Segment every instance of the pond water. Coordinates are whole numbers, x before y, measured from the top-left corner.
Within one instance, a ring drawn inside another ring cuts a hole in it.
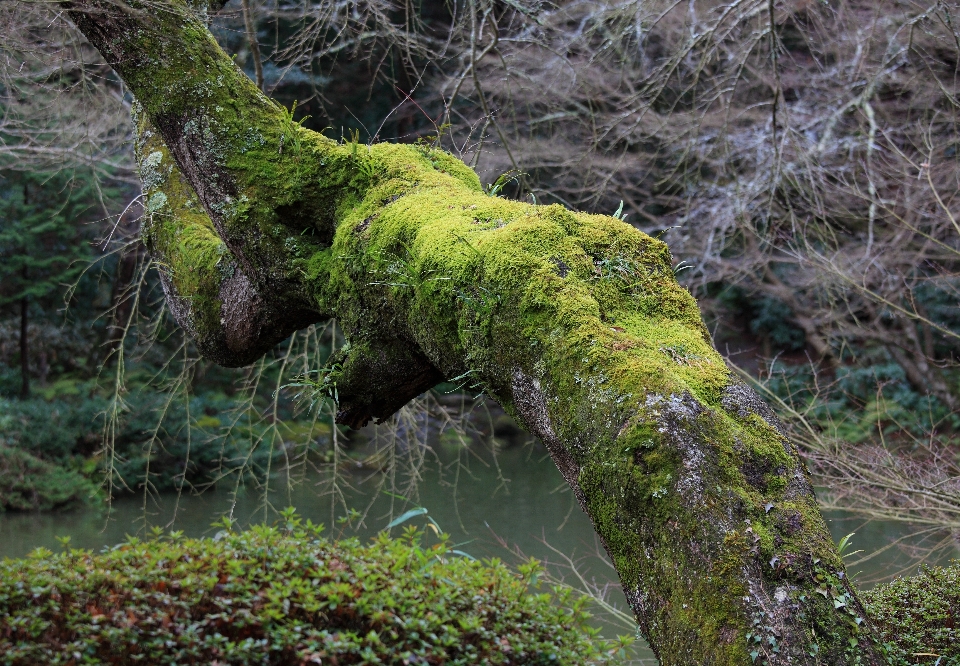
[[[210,525],[227,512],[242,524],[276,520],[275,509],[294,506],[302,517],[327,524],[327,534],[367,537],[386,527],[391,518],[419,505],[448,533],[459,548],[477,557],[498,557],[510,563],[517,561],[515,552],[557,562],[557,550],[573,558],[588,579],[608,588],[610,602],[626,607],[614,574],[600,548],[588,519],[580,510],[545,450],[535,443],[505,448],[493,456],[489,447],[454,448],[439,443],[420,469],[415,499],[406,503],[379,487],[384,475],[364,469],[341,472],[344,502],[336,504],[320,491],[329,487],[330,473],[311,472],[297,485],[278,484],[265,503],[263,492],[251,489],[235,494],[219,488],[199,495],[165,495],[145,501],[141,496],[116,499],[109,511],[62,514],[0,514],[0,557],[23,557],[38,546],[59,551],[58,537],[70,536],[70,546],[97,550],[123,541],[128,534],[144,534],[144,526],[156,525],[184,531],[189,536],[211,535],[217,530]],[[902,571],[911,559],[898,547],[881,550],[893,541],[911,534],[910,526],[899,523],[864,523],[842,513],[826,516],[836,541],[852,531],[854,548],[864,551],[852,560],[880,553],[850,568],[850,573],[866,588],[879,579]],[[365,513],[358,526],[344,526],[335,519],[345,513],[344,504]],[[600,624],[609,633],[627,633],[624,628]],[[408,523],[423,527],[427,520],[421,515]],[[637,656],[648,660],[653,655],[644,647]],[[403,484],[395,479],[394,488]]]

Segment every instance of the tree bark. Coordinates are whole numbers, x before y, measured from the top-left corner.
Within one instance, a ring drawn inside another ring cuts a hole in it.
[[[19,339],[21,370],[21,382],[20,399],[28,399],[30,396],[29,365],[28,313],[29,304],[27,296],[23,296],[20,300],[20,335]],[[27,278],[27,271],[25,266],[23,272],[23,278],[25,282]]]
[[[135,302],[133,284],[144,249],[142,243],[137,243],[121,252],[117,265],[117,272],[112,286],[110,298],[110,316],[107,327],[107,335],[104,344],[104,351],[101,357],[103,365],[107,367],[111,366],[130,326]]]
[[[328,316],[337,318],[351,344],[327,365],[339,397],[339,421],[355,427],[389,416],[411,398],[443,379],[468,374],[542,441],[600,535],[642,629],[663,664],[880,664],[868,621],[818,509],[805,467],[771,410],[729,371],[712,344],[693,297],[676,282],[666,245],[613,218],[487,196],[474,172],[446,152],[418,145],[339,143],[298,126],[287,111],[266,98],[219,47],[187,4],[173,0],[140,4],[103,0],[64,2],[72,18],[137,96],[138,158],[146,199],[145,243],[158,261],[171,310],[205,355],[226,366],[250,363],[293,330]]]
[[[242,0],[242,4],[243,14],[248,45],[250,49],[255,72],[255,79],[257,87],[262,91],[264,90],[264,81],[261,57],[253,12],[250,4],[250,0]]]
[[[29,298],[25,293],[20,300],[20,334],[19,339],[21,370],[21,382],[20,399],[28,399],[31,395],[29,376],[29,347],[28,330]],[[27,288],[29,276],[28,267],[25,262],[21,270],[21,277],[24,289]],[[25,183],[23,187],[24,206],[29,203],[29,190]]]

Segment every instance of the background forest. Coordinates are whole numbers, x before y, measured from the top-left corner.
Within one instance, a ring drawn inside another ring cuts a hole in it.
[[[679,278],[698,299],[718,347],[739,370],[755,380],[804,446],[824,504],[935,529],[934,548],[953,548],[960,536],[960,200],[960,25],[958,3],[905,0],[662,0],[541,2],[524,0],[245,0],[231,3],[213,21],[215,36],[258,85],[306,126],[338,139],[437,143],[476,168],[492,192],[594,212],[612,213],[670,244]],[[142,202],[131,153],[130,93],[51,2],[16,0],[0,7],[0,510],[60,509],[113,496],[298,477],[314,466],[352,464],[414,471],[430,431],[464,442],[477,432],[497,436],[502,446],[521,437],[509,420],[485,410],[461,380],[424,396],[376,431],[351,433],[332,428],[328,407],[297,400],[301,389],[339,341],[334,324],[306,329],[249,369],[225,370],[201,359],[167,314],[154,267],[137,238]],[[387,475],[390,492],[415,495],[416,472]]]

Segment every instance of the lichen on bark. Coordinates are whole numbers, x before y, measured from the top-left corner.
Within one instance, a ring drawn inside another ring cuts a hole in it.
[[[638,621],[663,664],[880,664],[867,620],[819,512],[802,460],[767,407],[730,372],[713,346],[693,297],[675,280],[668,246],[615,218],[508,200],[485,193],[475,173],[451,155],[429,146],[338,142],[298,126],[289,112],[264,97],[218,46],[186,1],[128,3],[121,12],[105,0],[65,2],[72,18],[129,85],[140,103],[138,155],[148,216],[144,237],[160,268],[172,311],[205,354],[223,364],[247,364],[291,331],[325,317],[337,317],[351,345],[332,362],[328,379],[337,386],[341,421],[355,427],[389,416],[405,402],[445,378],[468,375],[543,441],[592,521],[617,570]]]

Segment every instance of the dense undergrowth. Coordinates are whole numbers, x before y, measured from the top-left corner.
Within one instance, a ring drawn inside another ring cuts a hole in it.
[[[177,332],[159,325],[143,340],[135,330],[109,361],[96,360],[103,331],[48,319],[31,324],[31,343],[48,362],[40,381],[34,381],[29,396],[20,396],[21,374],[11,360],[19,360],[0,344],[0,457],[4,470],[20,469],[20,474],[0,473],[0,510],[42,510],[75,508],[146,488],[151,492],[190,490],[213,484],[265,479],[269,474],[307,457],[322,461],[330,453],[330,417],[299,410],[291,392],[280,388],[290,378],[310,361],[294,359],[289,346],[250,368],[227,370],[198,359],[191,348],[175,350],[181,339]],[[311,352],[326,357],[329,341],[314,338]],[[48,482],[50,473],[68,480],[72,494]],[[8,341],[12,326],[0,324],[0,341]],[[59,348],[63,330],[70,332],[69,345]],[[104,490],[97,494],[86,492],[95,486]]]
[[[853,445],[884,438],[905,439],[928,436],[932,433],[949,436],[960,430],[960,413],[934,395],[920,393],[909,384],[901,367],[895,363],[881,350],[875,350],[867,365],[844,364],[826,371],[812,363],[786,363],[774,360],[767,365],[764,384],[776,397],[798,410],[823,431]]]
[[[616,663],[628,641],[604,642],[587,623],[586,601],[558,588],[545,591],[538,582],[539,565],[531,560],[514,573],[497,560],[477,561],[453,549],[444,535],[428,547],[424,534],[410,527],[399,540],[382,534],[365,546],[355,539],[332,542],[320,536],[322,527],[302,522],[290,511],[281,527],[257,527],[235,534],[227,524],[214,538],[186,539],[174,532],[147,542],[133,538],[100,554],[70,549],[57,555],[40,548],[27,559],[0,563],[0,662],[6,666],[46,664],[443,664],[516,664],[543,665]]]
[[[899,663],[920,664],[936,663],[940,666],[960,665],[960,561],[949,567],[922,567],[916,576],[898,579],[863,593],[862,598],[876,629],[889,648],[892,657]]]
[[[42,460],[21,449],[0,446],[0,508],[19,511],[35,510],[46,511],[77,507],[88,503],[96,497],[97,489],[91,481],[77,472]]]
[[[103,483],[108,473],[113,495],[136,491],[148,482],[152,491],[168,491],[208,484],[239,474],[257,477],[296,447],[307,447],[322,456],[330,425],[310,419],[283,418],[275,422],[264,421],[261,411],[251,410],[242,400],[216,390],[200,391],[186,397],[172,396],[149,386],[124,398],[111,423],[111,410],[118,407],[108,392],[98,389],[94,382],[63,381],[52,386],[55,397],[24,400],[0,398],[0,511],[67,509],[101,502],[88,490]]]
[[[366,545],[355,539],[332,541],[321,536],[323,526],[303,522],[289,509],[278,526],[235,532],[227,520],[214,538],[186,539],[179,532],[156,533],[148,540],[134,538],[98,554],[67,547],[57,555],[41,547],[26,559],[0,562],[0,662],[6,666],[49,664],[520,664],[540,665],[622,663],[631,639],[603,640],[590,625],[589,598],[566,587],[541,584],[550,578],[533,559],[512,571],[496,559],[480,562],[455,549],[442,534],[429,545],[427,535],[409,527],[399,540],[382,533]],[[934,663],[946,666],[960,664],[960,562],[948,567],[923,567],[917,576],[899,579],[863,593],[864,605],[893,666]]]

